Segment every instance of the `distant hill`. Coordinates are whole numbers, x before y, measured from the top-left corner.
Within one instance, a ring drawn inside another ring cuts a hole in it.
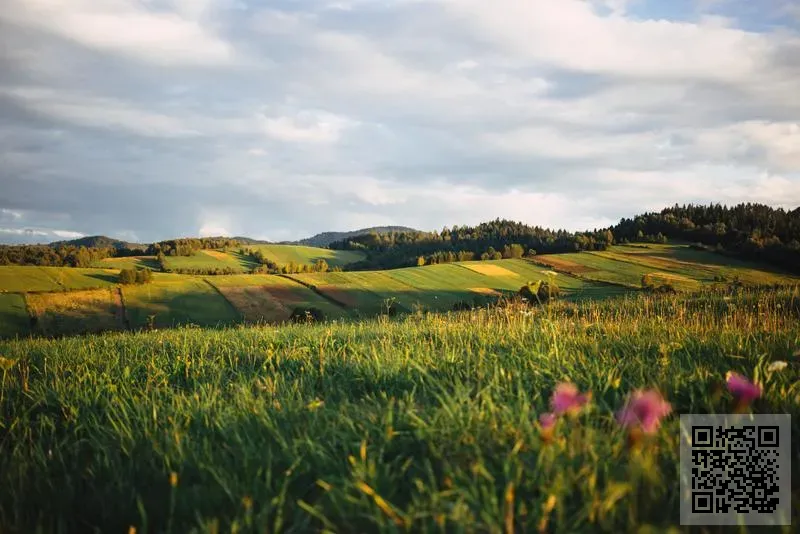
[[[78,247],[83,246],[89,248],[103,248],[128,249],[145,248],[148,246],[141,244],[128,242],[119,240],[105,236],[98,235],[96,236],[89,236],[76,239],[52,242],[48,245],[52,247],[69,246],[74,246]]]
[[[371,233],[408,232],[417,232],[413,228],[401,226],[381,226],[377,227],[373,227],[347,232],[324,232],[302,240],[294,242],[287,242],[287,244],[296,244],[320,247],[326,247],[332,243],[337,241]]]
[[[243,244],[249,245],[268,244],[272,244],[270,241],[254,239],[252,238],[241,236],[237,236],[229,239],[235,240]]]

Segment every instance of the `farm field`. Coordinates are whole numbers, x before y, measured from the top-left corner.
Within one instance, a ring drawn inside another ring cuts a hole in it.
[[[299,265],[304,264],[310,265],[320,259],[325,260],[331,267],[338,266],[343,266],[360,260],[365,257],[362,253],[355,251],[346,251],[321,248],[297,245],[283,245],[271,244],[269,245],[253,245],[246,247],[251,250],[260,250],[266,257],[280,266],[286,265],[292,262]]]
[[[140,532],[342,532],[682,532],[679,522],[679,413],[729,413],[734,401],[723,385],[728,370],[760,380],[764,394],[750,406],[754,413],[786,413],[792,415],[792,441],[800,439],[800,368],[791,363],[780,371],[769,371],[772,362],[789,361],[800,348],[800,290],[788,289],[678,295],[635,294],[615,299],[559,302],[540,308],[512,306],[465,312],[275,328],[181,329],[46,340],[0,341],[5,366],[0,447],[0,523],[11,532],[63,531]],[[640,439],[634,448],[613,416],[636,388],[658,388],[672,407],[654,434]],[[581,415],[560,418],[549,436],[536,421],[550,409],[550,396],[563,381],[593,395]],[[792,480],[800,480],[800,463],[792,462]],[[791,521],[800,521],[800,509],[794,506]],[[772,530],[789,534],[792,526]]]
[[[168,327],[184,324],[211,326],[234,323],[240,319],[239,315],[230,303],[211,285],[207,281],[200,277],[159,273],[155,273],[153,282],[143,285],[123,286],[122,293],[127,316],[131,327],[136,328],[148,326],[152,316],[153,326]]]
[[[226,252],[214,250],[201,250],[191,256],[165,256],[165,264],[168,269],[218,269],[230,268],[237,272],[246,272],[257,266],[249,257],[240,254],[234,251]]]
[[[124,312],[119,290],[115,288],[107,289],[76,291],[69,292],[28,294],[26,298],[29,312],[35,319],[34,332],[46,335],[64,335],[125,329]]]
[[[45,292],[112,287],[116,282],[116,272],[111,270],[87,268],[55,267],[23,266],[0,266],[0,292],[18,293],[29,292]]]
[[[393,299],[403,311],[422,309],[432,311],[449,311],[459,302],[472,304],[485,302],[487,296],[511,295],[517,292],[521,286],[530,281],[553,279],[564,292],[567,298],[589,297],[601,293],[607,296],[623,292],[624,288],[607,288],[564,274],[558,274],[524,260],[495,260],[433,265],[421,267],[413,267],[384,271],[365,271],[337,273],[318,273],[289,275],[294,279],[313,287],[324,295],[364,314],[372,315],[386,309],[387,299]]]
[[[482,305],[502,295],[513,295],[528,281],[547,280],[557,283],[565,300],[602,299],[618,296],[640,289],[643,275],[649,275],[657,282],[670,284],[680,291],[691,292],[737,279],[748,285],[800,284],[800,279],[741,261],[722,262],[715,254],[677,245],[615,246],[606,251],[536,256],[533,260],[513,259],[453,263],[379,271],[330,272],[283,275],[248,274],[203,276],[156,273],[153,284],[124,287],[122,291],[127,312],[124,328],[135,329],[150,325],[164,327],[182,324],[214,325],[242,321],[249,323],[279,323],[287,320],[295,308],[319,308],[327,319],[368,317],[387,312],[450,311],[457,307]],[[0,288],[9,293],[43,293],[118,287],[116,270],[0,266]],[[90,298],[80,311],[65,311],[57,305],[53,317],[81,317],[86,325],[85,331],[119,328],[120,321],[107,319],[112,314]],[[182,261],[209,261],[230,266],[238,255],[205,250],[196,256],[178,259]],[[61,319],[53,324],[70,323],[69,327],[38,327],[32,331],[39,334],[79,331],[80,320]],[[8,326],[0,331],[0,337],[30,332],[20,321],[12,321],[17,327]],[[127,258],[128,265],[133,264],[139,259]],[[96,310],[96,320],[92,319],[92,310]]]
[[[736,278],[747,284],[800,284],[799,277],[773,271],[760,265],[721,256],[712,252],[698,251],[682,245],[647,245],[647,249],[640,245],[635,247],[625,246],[612,246],[608,251],[536,256],[533,261],[539,264],[586,279],[632,287],[641,287],[641,276],[648,274],[661,283],[669,283],[679,290],[698,290],[701,285],[715,282],[714,276],[723,276],[728,282]]]
[[[93,267],[109,269],[129,269],[133,268],[138,269],[148,268],[154,271],[160,271],[160,266],[155,256],[132,256],[130,257],[126,257],[106,258],[94,263]]]
[[[326,318],[334,319],[346,316],[347,312],[298,282],[276,275],[232,275],[230,276],[215,276],[206,278],[236,309],[246,322],[283,322],[288,320],[293,310],[298,307],[307,308],[314,307],[319,309],[324,313]]]
[[[0,293],[0,338],[7,337],[13,337],[17,335],[25,335],[29,333],[30,327],[30,319],[27,310],[24,296],[19,294],[7,293]]]

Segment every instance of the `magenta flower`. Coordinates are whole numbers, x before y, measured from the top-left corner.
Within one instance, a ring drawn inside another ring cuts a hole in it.
[[[729,371],[726,376],[726,381],[728,389],[734,397],[736,397],[739,402],[747,404],[760,397],[762,392],[760,387],[743,376],[731,371]]]
[[[551,406],[555,415],[561,415],[565,413],[577,413],[588,402],[591,397],[591,393],[582,394],[574,384],[570,383],[559,383],[556,387],[551,400]]]
[[[636,390],[630,396],[624,407],[617,415],[617,419],[620,424],[625,427],[640,427],[643,432],[647,434],[652,434],[659,428],[661,419],[666,416],[671,412],[671,406],[662,396],[657,390]]]
[[[557,416],[553,413],[550,412],[539,415],[539,422],[543,430],[549,430],[553,428],[557,420]]]

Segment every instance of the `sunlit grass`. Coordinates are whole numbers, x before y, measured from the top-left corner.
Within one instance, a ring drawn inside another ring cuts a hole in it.
[[[793,442],[799,443],[800,373],[793,355],[800,347],[800,291],[784,289],[680,296],[639,296],[529,308],[518,306],[439,315],[417,313],[395,319],[274,327],[211,329],[190,328],[61,339],[0,342],[3,359],[0,440],[0,526],[10,531],[129,531],[243,531],[276,532],[338,531],[625,532],[649,524],[658,530],[678,525],[678,413],[729,412],[732,400],[722,386],[729,369],[761,382],[765,394],[752,405],[755,412],[793,414]],[[633,451],[613,417],[636,387],[661,391],[674,409],[661,428]],[[557,384],[568,381],[593,397],[577,416],[559,418],[548,440],[537,423]],[[791,362],[779,371],[767,371],[775,360]],[[793,480],[800,480],[800,461],[793,459]]]

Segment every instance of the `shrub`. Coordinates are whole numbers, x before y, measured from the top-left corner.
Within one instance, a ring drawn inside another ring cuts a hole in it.
[[[554,282],[546,281],[537,281],[535,282],[530,282],[520,288],[519,295],[530,303],[533,304],[547,302],[560,296],[560,290]]]
[[[122,269],[119,274],[118,283],[127,285],[148,283],[152,281],[152,271],[149,269],[138,270],[134,269]]]
[[[120,284],[125,284],[127,285],[136,283],[136,269],[126,269],[121,270],[119,274],[118,280]]]
[[[453,305],[452,310],[455,311],[465,311],[472,310],[473,306],[469,303],[465,301],[458,301]]]

